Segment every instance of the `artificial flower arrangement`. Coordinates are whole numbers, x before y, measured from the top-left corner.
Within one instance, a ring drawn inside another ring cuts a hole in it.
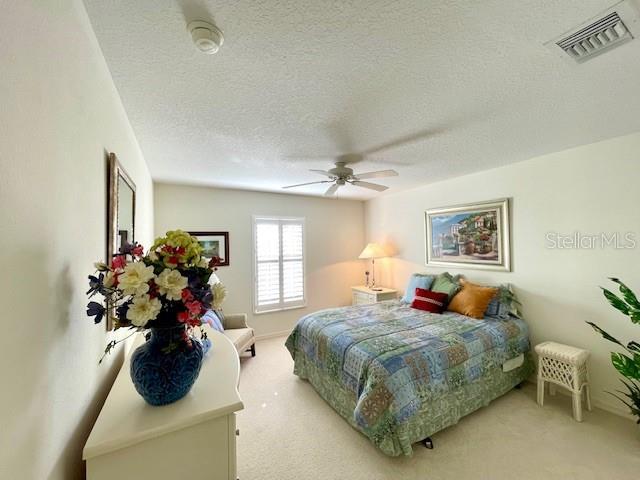
[[[93,318],[96,324],[101,322],[105,315],[111,315],[115,329],[128,328],[137,331],[149,328],[167,328],[185,326],[182,333],[182,342],[170,344],[170,348],[191,347],[190,330],[201,325],[201,316],[214,305],[214,293],[208,281],[221,260],[215,257],[209,260],[201,256],[202,249],[196,238],[181,230],[168,231],[166,236],[157,238],[148,253],[144,254],[143,247],[137,243],[124,245],[109,264],[99,262],[95,264],[97,272],[89,277],[90,288],[87,293],[90,298],[99,293],[106,299],[106,306],[101,302],[90,301],[87,307],[87,314]],[[109,351],[122,340],[109,342],[105,350],[105,355]]]

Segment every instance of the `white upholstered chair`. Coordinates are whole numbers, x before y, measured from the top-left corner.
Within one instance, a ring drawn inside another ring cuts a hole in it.
[[[255,345],[255,334],[253,328],[249,327],[247,323],[247,314],[225,314],[222,322],[224,329],[224,334],[231,340],[239,354],[241,354],[246,351],[250,351],[253,358],[256,354]]]

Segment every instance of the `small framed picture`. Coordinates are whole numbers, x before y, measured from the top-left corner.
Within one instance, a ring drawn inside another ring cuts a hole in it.
[[[199,243],[203,249],[202,255],[206,258],[218,257],[220,260],[219,266],[229,266],[229,232],[214,232],[190,231],[189,234],[197,238]]]

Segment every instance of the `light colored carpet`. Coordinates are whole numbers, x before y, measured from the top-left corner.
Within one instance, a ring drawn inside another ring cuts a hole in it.
[[[640,429],[631,421],[598,409],[584,413],[584,423],[576,423],[571,416],[571,399],[565,396],[548,397],[543,409],[535,404],[535,387],[529,384],[521,390],[514,390],[433,437],[435,449],[431,451],[416,443],[412,457],[390,458],[381,453],[361,434],[352,428],[321,399],[310,384],[297,378],[292,372],[293,363],[284,346],[285,337],[260,341],[257,345],[257,358],[243,357],[240,390],[246,409],[238,414],[238,424],[241,434],[238,440],[239,480],[299,480],[304,479],[349,480],[526,479],[611,479],[620,480],[640,478]]]

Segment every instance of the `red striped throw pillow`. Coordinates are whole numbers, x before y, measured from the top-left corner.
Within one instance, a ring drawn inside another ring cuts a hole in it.
[[[442,313],[445,309],[448,299],[448,294],[446,293],[435,292],[419,288],[416,288],[415,297],[410,307],[434,313]]]

